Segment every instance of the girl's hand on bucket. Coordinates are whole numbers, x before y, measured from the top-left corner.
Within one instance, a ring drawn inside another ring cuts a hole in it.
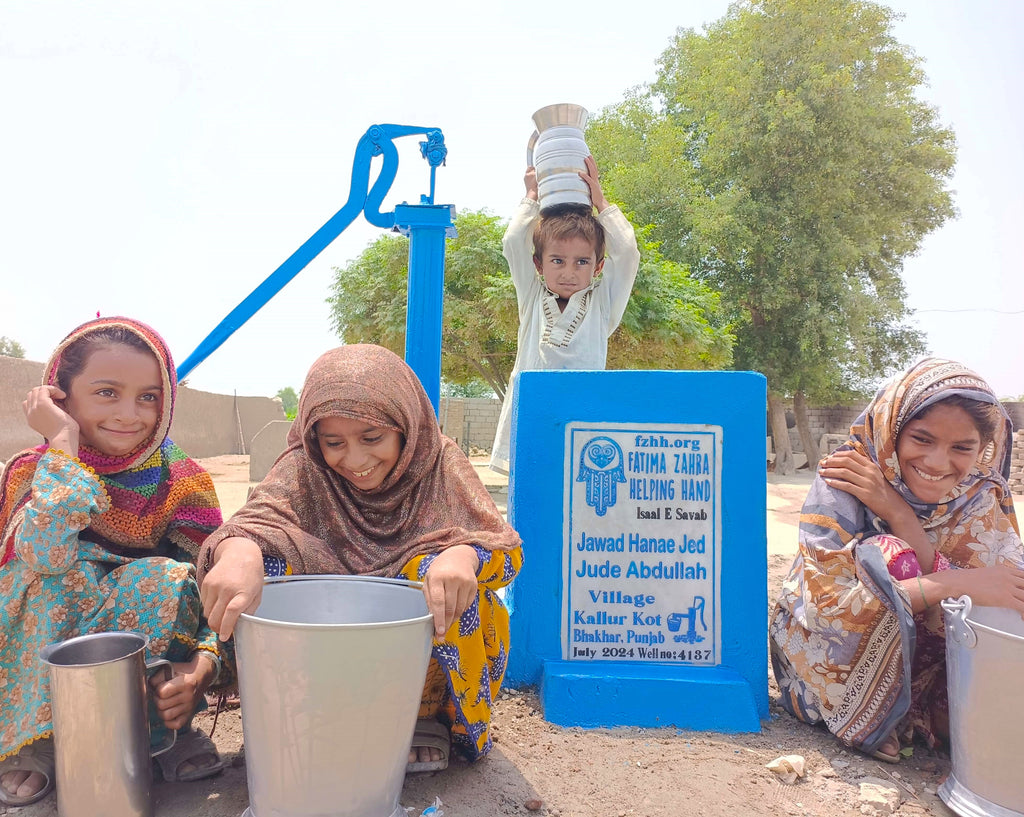
[[[200,593],[204,614],[211,628],[215,630],[222,641],[227,641],[231,636],[239,615],[252,612],[259,606],[264,579],[263,554],[255,543],[242,537],[232,537],[219,542],[214,554],[214,563],[203,579]]]
[[[201,699],[214,680],[217,670],[215,662],[198,651],[192,657],[190,661],[185,663],[172,663],[173,675],[169,681],[160,680],[162,676],[154,676],[150,681],[154,694],[154,704],[161,719],[168,728],[178,730],[187,725],[192,718]]]
[[[429,612],[433,615],[436,639],[442,639],[453,624],[472,603],[478,592],[477,571],[479,567],[479,558],[474,548],[468,545],[455,545],[439,553],[431,563],[424,578],[423,589]]]
[[[999,565],[981,568],[943,571],[931,574],[927,578],[943,583],[946,597],[970,596],[973,604],[985,606],[1002,607],[1014,610],[1024,617],[1024,571],[1007,565]]]

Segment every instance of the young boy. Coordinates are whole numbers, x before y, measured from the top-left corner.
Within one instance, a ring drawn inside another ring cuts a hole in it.
[[[503,249],[517,293],[520,321],[516,359],[499,418],[490,465],[493,470],[508,474],[510,450],[511,414],[516,377],[522,370],[605,369],[608,339],[622,319],[638,269],[639,257],[634,230],[620,210],[605,199],[593,158],[588,156],[581,178],[587,183],[597,215],[577,209],[563,208],[541,217],[535,168],[528,168],[524,179],[527,192],[503,237]]]

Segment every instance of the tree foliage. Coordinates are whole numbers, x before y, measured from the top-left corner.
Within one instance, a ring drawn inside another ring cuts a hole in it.
[[[497,217],[483,212],[469,212],[456,216],[457,237],[446,242],[444,310],[442,330],[442,379],[455,384],[481,380],[502,395],[515,355],[517,320],[514,292],[500,248],[504,226]],[[408,238],[386,234],[368,246],[352,263],[336,269],[330,299],[332,328],[345,343],[376,343],[404,355],[408,268]]]
[[[474,380],[463,383],[455,383],[443,382],[441,385],[441,396],[455,398],[495,398],[495,392],[481,380]]]
[[[16,341],[5,336],[0,336],[0,356],[5,356],[17,358],[25,358],[25,350],[23,346]]]
[[[921,334],[909,324],[901,273],[903,260],[917,250],[925,235],[955,214],[947,184],[955,162],[954,135],[938,123],[937,112],[915,96],[925,79],[918,59],[892,36],[893,12],[867,0],[742,0],[702,32],[681,29],[660,60],[657,81],[604,112],[587,132],[588,146],[622,158],[602,177],[609,194],[625,202],[670,259],[689,265],[694,275],[718,290],[736,328],[735,364],[764,372],[776,397],[802,392],[816,399],[835,399],[865,388],[924,350]]]
[[[471,210],[456,217],[457,236],[446,244],[444,312],[442,332],[442,378],[450,384],[484,383],[502,398],[515,360],[519,319],[514,287],[500,245],[506,224],[493,214]],[[732,334],[714,292],[691,278],[683,265],[663,259],[654,244],[640,237],[642,261],[633,295],[622,324],[609,343],[608,368],[702,368],[728,366],[731,361]],[[345,267],[336,268],[330,299],[332,328],[345,343],[375,342],[400,354],[404,353],[408,263],[408,240],[386,234],[366,248],[361,255]]]
[[[763,371],[780,394],[803,390],[822,400],[865,387],[922,350],[921,335],[908,325],[901,274],[903,260],[919,248],[922,238],[954,213],[946,183],[954,166],[954,134],[937,123],[937,112],[914,95],[925,80],[918,59],[892,37],[893,12],[863,0],[744,0],[702,33],[682,29],[660,59],[657,82],[604,112],[587,132],[588,146],[621,158],[602,176],[607,189],[628,206],[670,259],[689,264],[693,274],[718,289],[737,326],[736,365]]]
[[[610,340],[607,361],[608,369],[697,369],[724,368],[731,365],[734,335],[721,307],[719,294],[691,277],[686,267],[663,256],[655,243],[646,237],[647,230],[640,230],[637,236],[641,256],[636,282],[620,326]]]
[[[275,396],[282,401],[282,407],[288,419],[294,419],[297,413],[298,399],[298,395],[293,387],[290,386],[280,389]]]

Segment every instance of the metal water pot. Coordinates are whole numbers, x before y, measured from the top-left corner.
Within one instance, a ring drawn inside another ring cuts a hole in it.
[[[1024,622],[1019,613],[1009,609],[973,605],[970,596],[940,602],[945,613],[947,673],[952,770],[938,790],[939,797],[956,813],[965,817],[1024,817],[1024,780],[1020,772],[1020,761],[1024,754],[1024,712],[1019,703],[1019,684],[1024,675]]]
[[[151,817],[152,757],[173,747],[176,734],[171,730],[168,744],[151,753],[148,711],[147,674],[164,667],[171,671],[170,661],[160,659],[145,663],[144,652],[149,639],[141,633],[114,631],[84,635],[49,645],[40,650],[40,660],[48,666],[50,679],[58,809],[60,817]]]
[[[527,149],[527,164],[536,168],[540,209],[542,213],[553,208],[568,205],[589,210],[592,206],[589,187],[579,176],[579,172],[586,170],[585,159],[590,153],[585,141],[583,132],[588,116],[587,110],[577,104],[561,103],[543,107],[532,115],[537,129],[530,138]]]

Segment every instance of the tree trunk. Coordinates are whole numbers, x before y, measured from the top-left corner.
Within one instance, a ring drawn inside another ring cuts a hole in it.
[[[812,435],[810,427],[805,396],[801,389],[794,393],[794,411],[797,427],[804,452],[807,458],[807,465],[813,472],[820,457],[817,444]]]
[[[499,400],[503,401],[507,387],[505,383],[487,368],[481,365],[478,360],[469,359],[470,365],[479,373],[481,377],[495,392]]]
[[[785,417],[785,406],[781,395],[768,391],[768,407],[775,454],[775,473],[781,475],[791,474],[796,470]]]

